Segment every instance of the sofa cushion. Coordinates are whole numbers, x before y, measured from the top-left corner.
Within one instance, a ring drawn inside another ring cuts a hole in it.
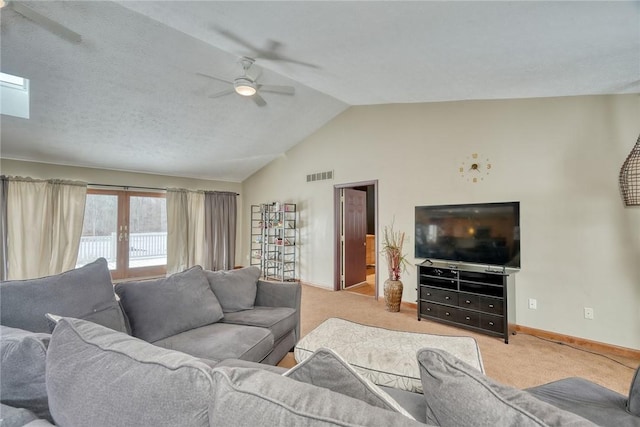
[[[48,324],[45,318],[45,312],[59,315],[85,319],[125,333],[126,329],[123,314],[116,300],[107,261],[102,257],[82,267],[56,275],[35,279],[0,282],[0,324],[36,332],[49,332]]]
[[[241,325],[225,324],[219,322],[183,332],[154,342],[155,345],[168,349],[180,351],[201,358],[220,361],[224,359],[231,358],[260,362],[272,351],[274,343],[273,334],[267,329]]]
[[[568,378],[527,389],[525,390],[540,400],[562,409],[579,415],[601,426],[633,426],[640,427],[640,417],[627,413],[627,397],[583,378]]]
[[[285,335],[295,329],[297,324],[297,314],[295,309],[286,307],[265,307],[255,306],[253,309],[226,313],[221,322],[242,325],[255,326],[269,329],[274,336],[274,340],[277,341]]]
[[[257,282],[261,272],[259,268],[255,267],[247,267],[239,269],[226,271],[206,271],[206,275],[211,288],[218,298],[225,313],[251,309],[254,308],[257,290]]]
[[[0,355],[2,376],[0,383],[0,401],[4,404],[14,407],[27,409],[39,417],[51,419],[49,411],[45,379],[46,359],[46,353],[50,338],[50,334],[32,332],[0,325]]]
[[[420,369],[427,409],[426,420],[444,427],[469,425],[532,426],[594,426],[591,422],[574,414],[562,410],[539,400],[524,391],[496,383],[475,369],[443,350],[428,348],[418,350],[417,356]]]
[[[143,425],[156,426],[176,426],[211,427],[210,414],[212,387],[211,368],[204,363],[186,354],[163,349],[122,333],[116,332],[92,323],[64,317],[58,324],[53,333],[47,356],[47,368],[46,379],[51,412],[57,424],[63,426],[83,426],[102,427]]]
[[[115,288],[119,296],[130,323],[132,335],[149,342],[154,342],[188,330],[217,322],[224,316],[218,300],[211,290],[205,274],[200,266],[196,266],[165,278],[135,282],[126,282],[118,283]]]
[[[325,348],[320,348],[309,357],[286,372],[284,376],[303,382],[325,388],[365,402],[373,406],[400,413],[411,419],[415,419],[391,397],[370,381],[360,375],[348,363],[332,350]]]
[[[373,406],[354,398],[259,369],[216,367],[212,372],[215,385],[212,401],[212,425],[241,426],[277,426],[281,427],[314,426],[419,426],[423,425],[400,414]]]

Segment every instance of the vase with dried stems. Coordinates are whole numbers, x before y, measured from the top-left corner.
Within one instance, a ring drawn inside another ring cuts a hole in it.
[[[384,293],[386,310],[392,312],[399,312],[402,298],[403,285],[400,280],[401,272],[406,271],[406,258],[402,251],[405,238],[405,232],[395,231],[393,224],[389,227],[385,226],[384,231],[384,238],[382,252],[386,257],[388,265],[389,277],[384,283]]]

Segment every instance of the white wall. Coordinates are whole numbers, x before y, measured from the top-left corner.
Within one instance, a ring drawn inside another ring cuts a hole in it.
[[[395,218],[396,227],[411,236],[406,251],[413,262],[414,207],[418,205],[508,201],[521,201],[522,270],[516,275],[516,324],[627,347],[640,349],[640,209],[623,207],[618,186],[618,172],[640,133],[640,96],[636,95],[572,97],[497,101],[479,101],[352,107],[297,146],[249,178],[243,184],[245,237],[248,233],[249,205],[273,201],[299,203],[301,225],[300,274],[301,280],[333,289],[333,185],[379,179],[379,230]],[[491,158],[492,170],[484,181],[474,184],[460,177],[459,164],[475,152]],[[416,301],[414,267],[403,275],[406,301]],[[334,169],[335,180],[306,183],[306,174]],[[584,320],[583,307],[594,307],[595,320]],[[527,309],[527,298],[537,298],[538,310]],[[243,243],[243,263],[248,263],[248,236]]]
[[[6,159],[0,159],[0,173],[5,175],[12,176],[30,177],[36,179],[62,179],[83,181],[88,183],[124,186],[132,186],[158,188],[182,188],[194,190],[227,191],[240,193],[241,183],[205,180],[119,171],[89,168],[66,166]],[[237,199],[238,207],[238,240],[242,242],[243,214],[242,194]],[[236,263],[240,263],[242,247],[237,246],[236,251]]]

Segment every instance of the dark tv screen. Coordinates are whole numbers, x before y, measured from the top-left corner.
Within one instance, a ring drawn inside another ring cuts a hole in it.
[[[520,239],[519,202],[426,206],[416,206],[415,211],[415,258],[421,258],[516,268],[520,268]]]

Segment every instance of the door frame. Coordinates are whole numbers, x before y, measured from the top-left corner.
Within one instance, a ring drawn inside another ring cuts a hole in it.
[[[374,227],[376,232],[375,237],[375,247],[378,248],[378,180],[372,180],[368,181],[364,181],[334,185],[334,291],[341,290],[340,282],[341,278],[342,253],[341,248],[341,223],[342,219],[341,212],[341,205],[340,194],[342,189],[366,186],[373,186],[374,200]],[[379,254],[376,249],[375,290],[375,300],[378,300],[378,283],[379,261]]]

